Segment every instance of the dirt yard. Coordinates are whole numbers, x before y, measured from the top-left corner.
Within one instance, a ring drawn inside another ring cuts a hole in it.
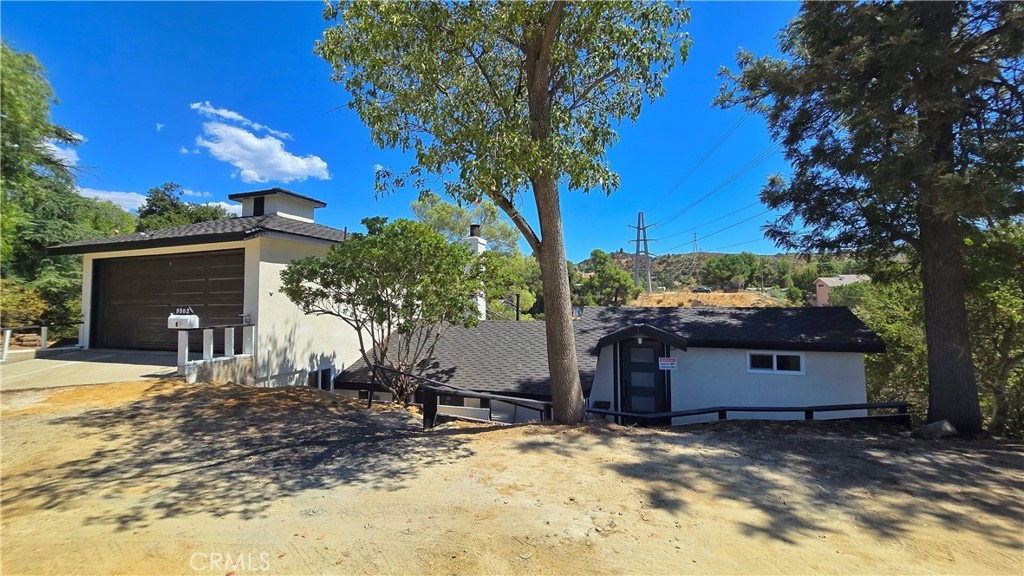
[[[173,380],[6,393],[2,397],[2,570],[4,574],[102,573],[107,574],[306,574],[339,573],[554,574],[803,573],[1022,574],[1024,564],[1024,451],[1021,446],[988,442],[923,442],[890,430],[859,431],[794,424],[729,423],[666,431],[646,431],[596,423],[581,427],[531,426],[504,428],[451,424],[422,433],[417,416],[391,407],[366,408],[310,389],[254,390],[231,386],[186,386]]]
[[[780,302],[763,294],[748,292],[729,293],[723,292],[699,293],[685,292],[657,292],[641,294],[636,301],[629,303],[633,306],[652,307],[694,307],[698,306],[713,307],[778,307],[784,305]]]

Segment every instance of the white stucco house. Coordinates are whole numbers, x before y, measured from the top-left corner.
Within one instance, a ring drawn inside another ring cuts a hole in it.
[[[50,254],[83,254],[82,335],[80,344],[86,348],[98,348],[176,351],[177,333],[168,329],[168,315],[181,307],[189,307],[198,315],[201,327],[244,323],[252,325],[252,370],[255,384],[269,386],[329,382],[337,370],[349,365],[360,356],[356,334],[337,318],[306,316],[280,292],[280,273],[293,259],[325,254],[331,245],[346,240],[347,232],[315,223],[314,211],[326,203],[279,188],[229,195],[243,205],[240,217],[107,238],[80,241],[50,248]],[[219,355],[224,352],[224,329],[214,331],[214,345]],[[202,333],[192,335],[192,347],[198,351]],[[240,329],[233,346],[240,352],[243,345]]]
[[[588,407],[631,413],[662,413],[724,406],[745,407],[803,407],[866,403],[864,358],[867,353],[884,352],[886,344],[846,308],[678,308],[586,307],[574,322],[581,380]],[[452,327],[438,343],[424,376],[438,382],[473,391],[539,400],[551,400],[544,322],[483,321],[473,328]],[[508,406],[454,396],[442,399],[442,411],[486,418],[484,411],[501,411],[490,418],[501,420],[537,419],[538,414],[510,414]],[[335,378],[335,389],[369,392],[369,371],[360,360]],[[736,412],[729,413],[728,418],[804,419],[804,412]],[[864,416],[864,409],[817,413],[819,419]],[[717,413],[679,418],[661,424],[682,424],[717,419]]]

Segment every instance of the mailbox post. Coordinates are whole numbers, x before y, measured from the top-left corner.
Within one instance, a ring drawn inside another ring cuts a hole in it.
[[[188,352],[189,329],[199,328],[199,317],[195,314],[191,307],[180,307],[168,316],[168,328],[173,329],[178,331],[178,352],[177,363],[179,375],[183,374],[184,368],[188,361]]]

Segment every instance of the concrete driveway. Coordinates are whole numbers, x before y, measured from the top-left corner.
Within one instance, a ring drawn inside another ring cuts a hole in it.
[[[148,378],[161,378],[176,376],[176,355],[172,352],[155,352],[112,350],[75,350],[62,353],[52,352],[45,357],[19,361],[0,365],[0,390],[7,391],[47,388],[127,381],[136,381]]]

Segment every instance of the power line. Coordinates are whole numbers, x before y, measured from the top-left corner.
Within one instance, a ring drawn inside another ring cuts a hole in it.
[[[717,234],[759,217],[772,211],[769,209],[724,227],[704,235],[702,238],[706,239]],[[665,254],[675,249],[690,244],[687,242],[666,249],[662,254]]]
[[[706,250],[706,252],[716,252],[722,250],[739,246],[746,245],[756,242],[760,242],[766,239],[762,237],[763,238],[759,238],[741,242]]]
[[[719,217],[706,222],[690,230],[662,236],[660,239],[663,240],[685,234],[689,234],[716,222],[718,222],[728,217],[755,206],[760,205],[760,201],[756,201],[725,214]]]
[[[722,137],[699,159],[682,178],[654,201],[648,211],[669,195],[685,182],[688,178],[696,172],[702,165],[739,127],[750,114],[746,113],[724,133]]]
[[[781,147],[781,144],[777,143],[766,149],[728,178],[717,186],[664,221],[653,223],[649,226],[663,226],[682,215],[708,198],[717,193],[770,157],[775,151]]]

